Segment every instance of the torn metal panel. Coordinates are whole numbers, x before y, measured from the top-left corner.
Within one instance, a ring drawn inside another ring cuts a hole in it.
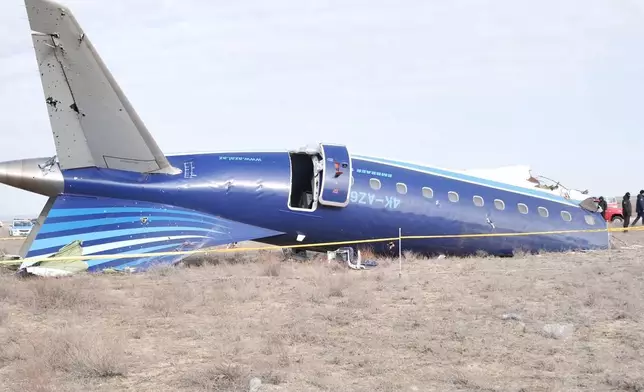
[[[71,242],[63,247],[57,252],[52,255],[48,259],[32,261],[28,259],[23,260],[22,264],[20,265],[18,273],[27,273],[42,276],[69,276],[88,269],[88,263],[81,259],[73,260],[58,260],[55,258],[66,257],[83,256],[82,241],[78,240]]]
[[[1,254],[0,255],[0,267],[9,269],[14,271],[17,270],[22,263],[22,259],[19,255]]]
[[[490,169],[481,169],[463,170],[462,173],[493,181],[501,182],[507,184],[526,188],[542,190],[544,192],[564,197],[564,198],[580,202],[584,200],[588,197],[588,191],[581,191],[569,188],[557,181],[541,175],[533,175],[529,166],[521,165],[516,165]]]

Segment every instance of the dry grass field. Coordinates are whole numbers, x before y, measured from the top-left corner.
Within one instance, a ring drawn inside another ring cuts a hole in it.
[[[644,307],[643,249],[633,245],[644,240],[644,232],[615,233],[617,249],[605,252],[529,255],[503,259],[489,257],[422,259],[409,255],[404,259],[402,277],[398,277],[398,260],[379,260],[379,266],[369,271],[351,271],[323,260],[305,262],[281,261],[278,255],[270,253],[207,258],[205,265],[180,268],[161,268],[140,275],[87,275],[68,278],[18,280],[8,273],[0,277],[0,390],[40,392],[67,391],[248,391],[251,378],[260,378],[262,391],[644,391],[644,331],[641,323]]]

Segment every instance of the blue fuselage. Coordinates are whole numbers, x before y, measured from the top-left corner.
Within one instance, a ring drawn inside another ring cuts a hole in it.
[[[298,209],[295,201],[291,207],[293,181],[297,173],[291,168],[295,161],[285,152],[217,153],[167,156],[172,165],[183,170],[180,175],[145,174],[93,168],[64,171],[65,193],[109,197],[173,205],[285,233],[278,236],[258,240],[273,245],[309,244],[397,237],[400,228],[404,236],[511,233],[605,229],[606,225],[601,214],[581,209],[576,202],[536,189],[520,188],[432,168],[374,158],[355,156],[351,157],[352,186],[335,192],[348,192],[350,202],[345,208],[318,204],[312,210]],[[469,254],[479,251],[500,255],[511,254],[515,249],[556,251],[580,248],[605,248],[609,245],[607,232],[592,232],[468,238],[404,239],[402,249],[425,253]],[[385,252],[390,248],[386,241],[367,244],[376,252]],[[302,242],[296,241],[298,234],[306,236]]]

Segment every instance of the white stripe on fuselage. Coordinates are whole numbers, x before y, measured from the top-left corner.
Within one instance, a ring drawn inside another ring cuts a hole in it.
[[[472,184],[493,189],[495,189],[531,197],[538,198],[577,208],[580,208],[578,204],[561,198],[550,197],[546,194],[540,195],[533,194],[526,192],[522,192],[514,189],[510,189],[489,184],[486,184],[484,178],[479,181],[474,181],[457,177],[456,175],[453,176],[441,173],[434,172],[430,166],[424,169],[410,167],[399,164],[381,161],[377,158],[368,158],[363,156],[357,157],[354,156],[353,159],[361,161],[379,164],[422,173]],[[411,165],[423,166],[419,164],[409,163]],[[441,170],[450,172],[450,170],[442,169],[437,170]],[[404,164],[408,162],[400,162]]]
[[[105,244],[90,246],[83,249],[83,255],[88,255],[100,252],[136,245],[140,245],[150,243],[180,239],[192,239],[207,238],[206,236],[190,235],[181,235],[179,236],[162,236],[150,238],[145,238],[105,243]],[[45,255],[33,256],[39,258],[50,257],[56,253],[43,254]]]

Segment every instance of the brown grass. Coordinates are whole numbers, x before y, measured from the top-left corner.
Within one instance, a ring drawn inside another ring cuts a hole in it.
[[[402,277],[398,277],[398,260],[379,260],[379,266],[369,271],[352,271],[320,258],[313,262],[283,261],[281,255],[271,253],[192,259],[185,268],[156,268],[144,274],[79,276],[68,278],[19,280],[8,274],[0,277],[0,391],[114,391],[139,390],[190,391],[247,391],[250,378],[259,377],[264,385],[260,391],[522,391],[644,391],[643,331],[644,289],[643,249],[584,253],[524,255],[506,259],[487,257],[424,259],[407,252],[404,256]],[[629,240],[641,238],[643,234],[627,233]]]

